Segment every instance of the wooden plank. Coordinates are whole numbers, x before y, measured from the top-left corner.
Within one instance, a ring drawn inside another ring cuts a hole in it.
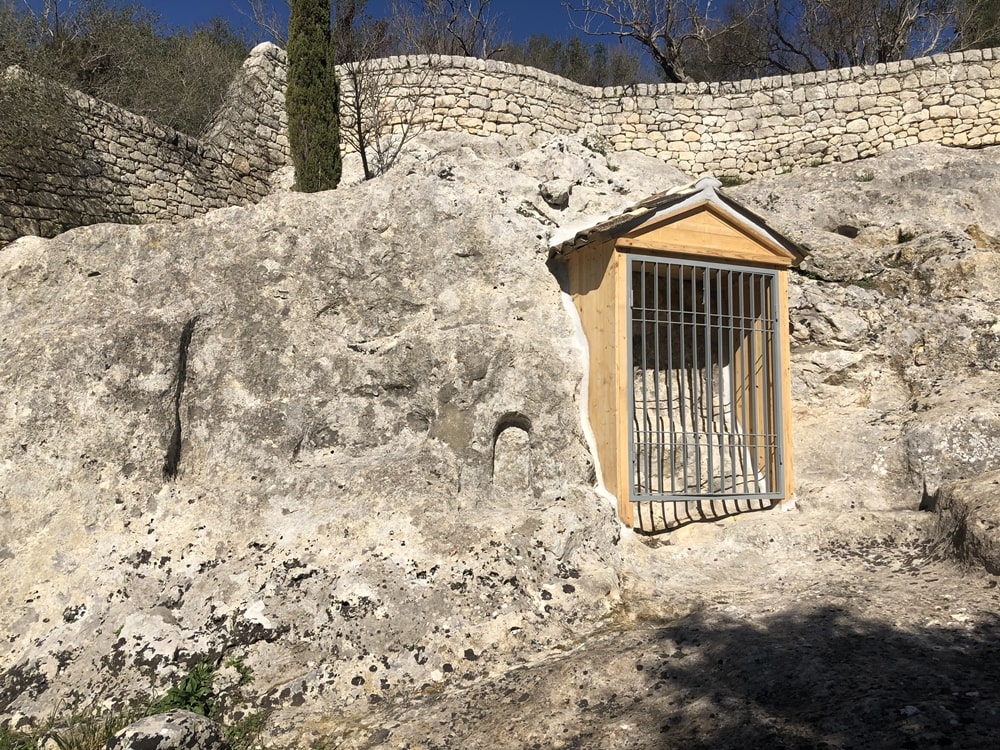
[[[784,494],[783,501],[790,501],[794,496],[794,466],[792,444],[790,338],[790,317],[788,297],[788,270],[778,271],[778,285],[779,306],[778,310],[781,359],[780,367],[781,379],[782,420],[784,468]]]
[[[614,244],[610,240],[569,257],[570,290],[588,340],[589,358],[589,387],[586,395],[588,416],[594,434],[602,477],[607,490],[619,497],[618,456],[620,452],[618,440],[618,415],[616,411],[616,399],[618,376],[616,353],[621,346],[618,339],[616,308],[619,304],[615,297],[617,290]]]
[[[796,258],[790,251],[768,235],[765,229],[747,219],[738,222],[712,203],[705,202],[680,214],[654,219],[626,233],[622,238],[642,243],[633,247],[639,247],[649,243],[661,243],[675,247],[705,248],[719,254],[719,260],[731,257],[729,253],[750,252],[750,246],[771,264],[785,266],[793,264]],[[674,253],[680,250],[670,249]]]
[[[734,242],[726,246],[710,244],[711,237],[693,234],[681,236],[678,241],[655,240],[645,236],[637,238],[622,237],[618,241],[619,248],[634,251],[642,251],[694,258],[705,261],[739,262],[770,267],[785,267],[791,265],[791,259],[779,257],[762,250],[759,246],[749,241],[738,243]]]
[[[615,251],[613,260],[614,268],[614,281],[617,301],[614,312],[616,335],[615,367],[616,379],[613,403],[617,416],[616,440],[618,449],[617,464],[617,484],[618,512],[621,522],[634,529],[633,505],[631,501],[632,472],[629,447],[630,437],[631,406],[629,396],[629,384],[632,378],[632,365],[628,357],[628,342],[631,337],[631,302],[628,298],[628,281],[631,274],[631,264],[627,255]]]

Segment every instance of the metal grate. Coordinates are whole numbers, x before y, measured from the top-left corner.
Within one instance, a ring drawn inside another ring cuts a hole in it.
[[[629,296],[631,303],[630,357],[633,373],[630,385],[631,424],[630,441],[632,501],[680,502],[707,499],[780,499],[783,482],[780,358],[777,312],[779,308],[777,272],[758,268],[630,255]]]

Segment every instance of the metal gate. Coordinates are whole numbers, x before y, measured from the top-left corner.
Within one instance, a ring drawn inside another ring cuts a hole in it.
[[[631,499],[635,502],[672,503],[719,499],[773,501],[781,498],[784,483],[778,283],[776,270],[629,254],[630,346],[632,374],[629,385],[630,427]]]

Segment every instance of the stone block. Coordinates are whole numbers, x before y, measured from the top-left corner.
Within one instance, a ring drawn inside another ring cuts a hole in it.
[[[895,77],[887,77],[882,79],[879,85],[879,91],[883,94],[899,92],[902,88],[900,80]]]
[[[856,96],[848,96],[839,98],[834,101],[834,110],[843,113],[856,112],[858,109],[858,100]]]
[[[947,105],[938,105],[929,107],[929,114],[930,118],[935,120],[942,119],[949,119],[953,118],[957,115],[957,111],[954,107]]]

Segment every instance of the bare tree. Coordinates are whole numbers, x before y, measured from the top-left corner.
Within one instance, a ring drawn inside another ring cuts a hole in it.
[[[359,154],[366,180],[384,173],[394,165],[406,144],[423,130],[423,104],[432,93],[430,82],[434,72],[432,65],[409,69],[403,74],[389,70],[378,60],[389,52],[395,43],[389,32],[389,23],[383,19],[374,19],[366,14],[367,0],[335,0],[334,32],[342,84],[341,96],[342,108],[341,135],[346,145]]]
[[[792,0],[769,0],[757,6],[760,34],[769,41],[769,64],[776,70],[784,72],[809,71],[887,62],[928,54],[944,49],[954,30],[956,4],[954,0],[814,0],[807,2]]]
[[[563,4],[573,13],[577,27],[588,33],[635,40],[646,49],[662,71],[666,80],[676,82],[819,70],[887,62],[929,54],[956,47],[968,48],[1000,41],[1000,2],[996,0],[724,0],[721,6],[709,0],[564,0]]]
[[[394,0],[392,7],[392,17],[396,32],[405,52],[468,56],[491,60],[502,52],[504,44],[500,24],[500,16],[494,11],[492,0]]]
[[[432,80],[436,69],[431,64],[407,70],[402,81],[393,80],[400,73],[387,70],[378,60],[367,59],[353,61],[342,66],[345,84],[342,89],[342,137],[346,145],[360,154],[365,180],[385,173],[395,164],[407,144],[424,130],[426,122],[426,103],[433,94]]]
[[[967,49],[998,46],[1000,42],[1000,0],[958,0],[957,11],[955,46],[960,49]]]
[[[281,0],[281,4],[284,8],[284,15],[279,14],[274,8],[274,4],[268,0],[244,0],[244,5],[237,7],[237,11],[249,19],[262,33],[266,37],[282,48],[287,47],[287,23],[290,7],[290,0]]]
[[[399,19],[388,20],[373,17],[367,13],[367,0],[331,0],[331,15],[333,52],[340,82],[340,137],[346,149],[360,155],[365,180],[382,174],[394,165],[407,143],[423,130],[423,102],[433,93],[429,85],[434,72],[431,65],[408,69],[400,86],[395,78],[399,73],[386,68],[379,60],[400,49],[402,42],[391,30],[400,26]],[[267,0],[247,0],[245,13],[268,37],[283,45],[286,37],[281,16]],[[404,28],[416,28],[414,18],[403,22]]]
[[[615,44],[610,47],[599,41],[589,45],[577,36],[565,41],[539,34],[530,36],[524,43],[511,43],[504,50],[499,59],[515,64],[525,65],[550,72],[586,85],[595,86],[619,86],[641,83],[655,82],[659,78],[651,66],[645,64],[638,47]]]
[[[697,0],[564,0],[563,6],[569,10],[575,27],[590,35],[616,37],[620,39],[632,39],[644,47],[662,72],[664,79],[670,82],[689,82],[693,79],[686,69],[687,60],[693,56],[692,47],[707,48],[720,30],[717,22],[713,20],[713,8],[711,0],[704,2]]]

